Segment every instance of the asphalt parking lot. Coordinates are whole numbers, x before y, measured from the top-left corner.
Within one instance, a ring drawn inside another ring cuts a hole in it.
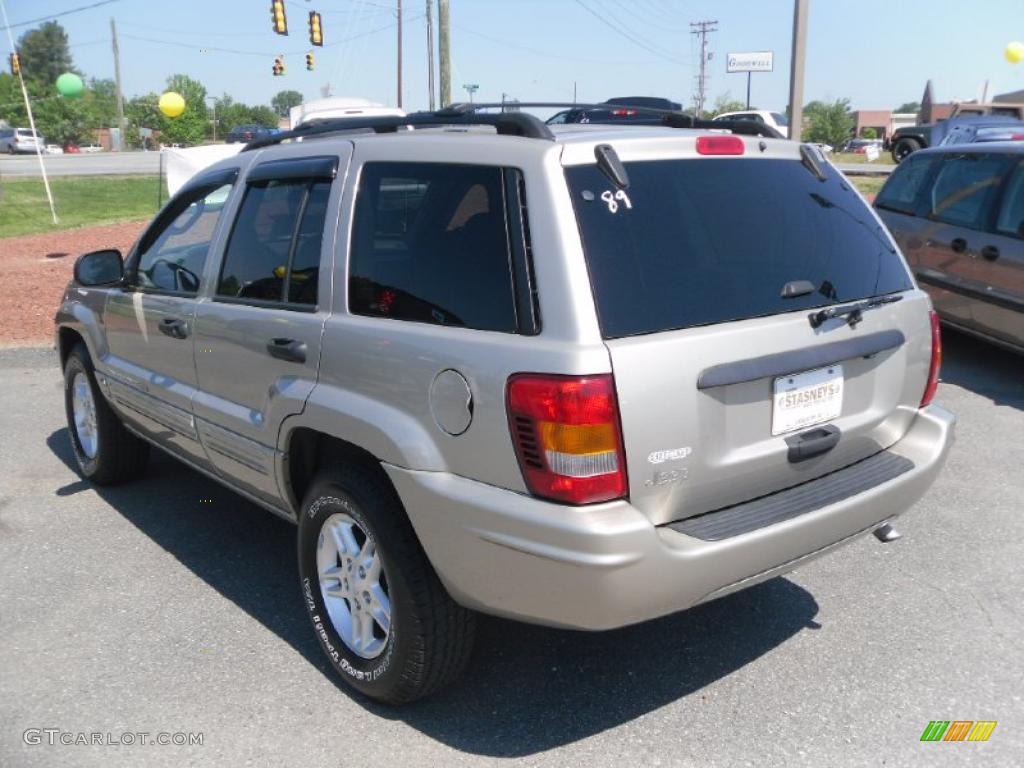
[[[461,766],[520,760],[529,765],[905,766],[1020,765],[1024,742],[1024,359],[954,334],[946,334],[946,358],[938,402],[958,414],[958,441],[938,483],[898,525],[905,538],[884,547],[869,537],[786,576],[679,615],[611,633],[587,634],[485,620],[470,673],[458,687],[432,700],[394,711],[368,702],[333,680],[304,614],[296,581],[293,528],[168,458],[156,456],[145,482],[99,492],[77,477],[67,440],[59,377],[52,351],[0,350],[0,766],[176,765]],[[127,733],[202,733],[203,745],[77,744],[26,744],[27,729],[55,729],[119,740]],[[920,743],[929,720],[998,720],[986,743]]]

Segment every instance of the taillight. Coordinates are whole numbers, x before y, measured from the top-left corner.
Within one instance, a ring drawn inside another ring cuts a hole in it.
[[[1010,136],[1010,140],[1016,141],[1023,140],[1024,140],[1024,133],[1015,133]]]
[[[573,504],[583,504],[622,498],[628,490],[617,400],[612,374],[573,377],[535,374],[519,374],[510,378],[508,386],[508,409],[512,438],[527,487],[536,496]]]
[[[733,135],[716,135],[712,136],[699,136],[696,141],[696,151],[702,155],[743,155],[745,151],[745,145],[742,139]]]
[[[920,405],[923,408],[931,403],[938,387],[940,370],[942,357],[940,323],[936,312],[930,311],[931,335],[931,356],[929,372],[926,387]]]
[[[622,117],[627,116],[634,116],[637,114],[637,110],[633,109],[615,109],[610,113],[614,116]]]

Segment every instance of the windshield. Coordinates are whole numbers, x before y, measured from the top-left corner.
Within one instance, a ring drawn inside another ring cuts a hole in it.
[[[34,132],[30,129],[17,129],[17,135],[20,137],[24,137],[31,138],[36,137],[40,134]]]
[[[913,283],[898,253],[866,205],[832,166],[823,162],[824,182],[798,160],[712,158],[625,163],[631,186],[619,191],[595,165],[570,167],[565,170],[580,229],[603,336],[611,338],[691,327],[807,309],[911,289]],[[809,281],[815,290],[794,298],[782,298],[783,287],[795,281]]]

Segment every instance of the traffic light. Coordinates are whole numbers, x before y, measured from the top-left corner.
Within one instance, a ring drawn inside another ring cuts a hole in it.
[[[11,53],[9,56],[10,67],[12,75],[16,76],[20,75],[21,71],[20,58],[18,53]]]
[[[307,71],[313,71],[315,67],[315,61],[314,54],[311,52],[306,54],[306,67]]]
[[[285,9],[283,0],[272,0],[271,11],[273,29],[275,33],[282,35],[287,35],[288,33]]]
[[[309,14],[309,35],[310,43],[315,46],[323,47],[323,42],[321,18],[321,14],[312,10]]]
[[[285,67],[284,58],[282,54],[277,57],[275,57],[274,62],[272,69],[274,76],[283,76],[285,73]]]

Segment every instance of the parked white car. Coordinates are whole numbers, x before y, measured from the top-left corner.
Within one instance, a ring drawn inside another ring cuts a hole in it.
[[[45,153],[50,154],[57,155],[64,154],[64,150],[60,145],[54,144],[47,144],[45,147]]]

